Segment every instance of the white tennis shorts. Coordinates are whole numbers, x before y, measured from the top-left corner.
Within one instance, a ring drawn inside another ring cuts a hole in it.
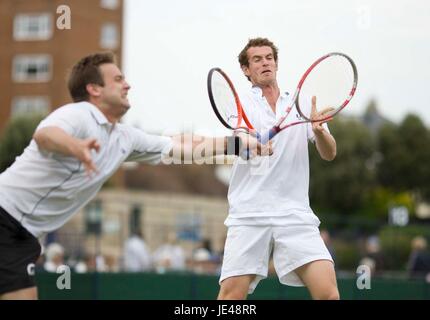
[[[295,272],[295,269],[310,262],[318,260],[328,260],[334,263],[332,258],[320,235],[318,227],[313,225],[296,225],[287,227],[271,226],[232,226],[228,228],[227,238],[225,245],[223,262],[219,284],[225,279],[230,277],[244,275],[256,275],[255,280],[251,284],[249,290],[250,295],[254,291],[260,280],[267,278],[270,255],[273,249],[273,259],[275,269],[281,283],[286,285],[295,286],[304,286],[304,284]]]

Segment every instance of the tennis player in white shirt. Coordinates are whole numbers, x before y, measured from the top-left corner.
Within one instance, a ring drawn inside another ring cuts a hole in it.
[[[249,293],[253,292],[260,280],[267,277],[269,261],[272,251],[276,272],[282,284],[293,286],[306,286],[314,299],[339,299],[333,260],[319,233],[319,220],[310,207],[308,194],[309,184],[309,169],[308,146],[309,141],[315,145],[322,159],[330,161],[336,157],[336,143],[326,124],[315,122],[311,124],[295,126],[281,132],[273,140],[273,156],[256,158],[265,170],[255,173],[255,161],[248,161],[247,165],[240,164],[240,159],[236,159],[231,177],[228,195],[229,205],[229,214],[225,222],[228,232],[225,246],[218,299],[245,299]],[[241,102],[250,121],[258,132],[264,132],[273,126],[286,108],[291,95],[280,90],[277,83],[278,59],[278,50],[272,42],[264,38],[250,39],[238,57],[244,74],[252,84],[251,91],[241,96]],[[322,116],[316,112],[314,97],[307,107],[312,108],[314,120]],[[289,117],[300,117],[296,112],[291,112]]]

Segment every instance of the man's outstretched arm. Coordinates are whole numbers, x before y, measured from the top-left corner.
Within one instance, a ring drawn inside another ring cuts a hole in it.
[[[245,150],[249,150],[250,158],[260,155],[271,155],[272,153],[271,144],[263,145],[260,144],[255,137],[245,133],[239,133],[235,135],[224,137],[207,137],[188,134],[179,135],[173,137],[173,146],[169,156],[178,159],[191,159],[196,160],[223,155],[241,155]]]
[[[45,127],[38,130],[34,133],[33,138],[41,150],[60,154],[77,158],[79,160],[84,164],[86,172],[90,175],[97,172],[97,168],[93,162],[91,154],[92,149],[99,151],[100,146],[97,140],[93,138],[83,139],[79,139],[72,136],[67,133],[62,129],[54,126]]]

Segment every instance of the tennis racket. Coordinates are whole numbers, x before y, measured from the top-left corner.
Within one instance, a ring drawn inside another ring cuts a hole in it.
[[[327,122],[347,106],[356,92],[358,77],[357,69],[353,60],[344,53],[334,52],[322,56],[309,67],[300,79],[295,92],[283,115],[270,130],[263,133],[255,133],[260,142],[265,144],[283,130],[295,125],[312,122]],[[242,128],[246,130],[254,130],[245,113],[232,82],[221,68],[214,68],[209,71],[207,82],[209,98],[213,109],[220,122],[227,128],[235,130]],[[317,96],[319,107],[315,112],[319,112],[328,107],[332,108],[316,119],[312,113],[310,100],[311,96]],[[290,113],[295,106],[297,113]]]
[[[210,102],[214,112],[221,123],[228,129],[235,130],[242,129],[247,131],[255,129],[249,121],[243,109],[238,95],[232,82],[225,72],[219,68],[212,68],[209,72],[207,80],[207,86]]]

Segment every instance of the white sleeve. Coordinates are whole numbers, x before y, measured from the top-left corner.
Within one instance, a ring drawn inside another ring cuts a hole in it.
[[[171,137],[148,134],[141,130],[134,128],[130,127],[126,130],[130,136],[132,145],[132,150],[129,156],[125,161],[135,161],[144,162],[152,164],[157,164],[161,161],[163,157],[169,154],[173,146],[173,141]]]
[[[46,127],[58,127],[65,131],[68,134],[74,137],[79,138],[86,138],[86,133],[88,132],[87,127],[86,115],[83,114],[83,110],[73,105],[68,105],[57,109],[54,111],[43,120],[39,125],[36,130]]]

